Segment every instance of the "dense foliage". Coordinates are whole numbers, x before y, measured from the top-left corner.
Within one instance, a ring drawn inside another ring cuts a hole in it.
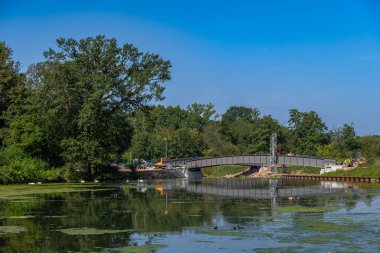
[[[155,54],[141,52],[131,44],[119,46],[115,39],[107,39],[103,35],[79,40],[58,38],[56,49],[50,49],[44,53],[45,61],[31,65],[25,73],[20,73],[19,64],[12,59],[12,51],[4,42],[0,44],[0,183],[9,183],[45,180],[55,181],[66,180],[78,173],[83,177],[93,178],[102,173],[112,171],[111,164],[133,159],[155,160],[165,155],[165,146],[170,157],[191,157],[262,153],[269,153],[269,139],[272,133],[277,133],[283,152],[306,155],[332,156],[338,159],[362,154],[375,158],[380,156],[379,138],[375,137],[358,138],[352,125],[347,124],[336,130],[328,132],[326,125],[316,112],[301,112],[296,109],[290,109],[288,125],[282,125],[270,115],[262,115],[258,109],[241,106],[232,106],[223,115],[218,115],[212,104],[193,104],[188,107],[153,105],[153,101],[163,100],[164,82],[170,80],[170,62]]]

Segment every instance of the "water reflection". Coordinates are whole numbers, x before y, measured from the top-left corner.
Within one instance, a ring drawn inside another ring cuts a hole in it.
[[[337,182],[320,182],[252,179],[242,180],[233,179],[215,180],[208,179],[200,181],[173,180],[167,181],[146,181],[129,184],[123,183],[106,186],[104,191],[42,194],[4,200],[0,200],[0,252],[99,252],[103,251],[114,252],[127,246],[140,245],[164,244],[167,246],[157,251],[162,252],[177,252],[180,245],[182,252],[192,252],[205,246],[205,241],[212,241],[207,244],[210,251],[215,251],[222,247],[228,252],[251,249],[257,251],[273,247],[293,247],[292,252],[303,251],[307,249],[334,249],[338,244],[349,252],[351,247],[343,245],[336,240],[331,243],[326,238],[316,246],[312,241],[300,240],[300,231],[311,238],[323,238],[327,234],[336,238],[343,236],[352,241],[351,246],[356,244],[357,238],[365,238],[366,242],[372,240],[376,241],[379,231],[375,230],[380,224],[380,205],[378,185]],[[369,252],[380,247],[375,243],[367,243],[367,246],[360,245],[360,249]],[[13,233],[8,230],[17,226],[25,228],[25,232]],[[64,233],[69,229],[76,228],[76,234]],[[236,244],[233,238],[239,238],[240,244]],[[366,212],[365,218],[360,214]]]

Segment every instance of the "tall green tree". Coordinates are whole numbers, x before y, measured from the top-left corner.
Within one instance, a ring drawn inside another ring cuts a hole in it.
[[[353,156],[360,149],[360,145],[358,135],[357,137],[356,132],[353,124],[344,124],[342,128],[340,128],[333,132],[333,143],[336,148],[345,158]]]
[[[273,133],[277,133],[281,142],[284,138],[284,128],[278,122],[269,115],[261,115],[260,111],[256,108],[251,108],[240,106],[232,106],[222,115],[221,126],[222,130],[221,131],[226,140],[230,142],[238,148],[240,153],[248,154],[261,153],[268,153],[269,149],[270,137]]]
[[[290,148],[292,152],[303,155],[316,155],[317,148],[318,146],[327,144],[328,138],[326,133],[327,129],[326,125],[316,112],[312,111],[308,112],[301,112],[296,109],[289,110],[290,116],[288,123],[291,135],[290,143]]]
[[[153,100],[162,100],[164,88],[161,84],[170,79],[170,62],[155,54],[141,52],[131,44],[126,44],[120,47],[115,39],[108,39],[103,36],[96,36],[79,40],[62,38],[57,40],[57,49],[51,49],[44,53],[46,61],[34,65],[29,69],[28,80],[34,91],[33,107],[31,111],[35,119],[33,123],[40,127],[44,138],[42,155],[52,163],[60,164],[65,163],[77,169],[84,171],[90,176],[97,170],[107,167],[111,162],[116,161],[121,153],[128,149],[132,133],[130,122],[130,116],[133,111],[146,105]]]
[[[165,143],[164,139],[167,139],[168,149],[168,155],[173,157],[184,156],[200,156],[205,148],[204,129],[214,122],[216,114],[213,104],[193,104],[184,109],[177,106],[171,106],[165,107],[161,105],[150,107],[136,112],[133,119],[134,131],[132,142],[131,152],[134,158],[157,159],[165,155],[164,147]]]
[[[186,112],[187,116],[184,123],[188,127],[192,128],[196,128],[201,131],[208,125],[209,125],[211,121],[215,120],[218,116],[215,109],[213,104],[209,103],[210,104],[201,104],[195,103],[190,105],[186,108]]]
[[[371,136],[364,136],[359,138],[359,142],[365,156],[369,158],[373,158],[379,159],[380,157],[380,136],[373,135]]]
[[[232,155],[240,153],[240,152],[237,147],[230,142],[225,140],[222,135],[221,133],[221,129],[220,122],[218,121],[213,121],[213,122],[209,124],[204,128],[203,135],[203,140],[205,147],[203,151],[203,155],[207,157],[210,157],[226,155]]]
[[[224,137],[229,141],[236,145],[243,139],[247,139],[247,133],[238,130],[244,129],[243,125],[247,125],[256,121],[260,118],[260,111],[256,108],[251,108],[243,106],[232,106],[222,115],[221,124],[221,131]]]
[[[173,133],[173,137],[170,145],[170,149],[172,156],[177,157],[197,157],[202,155],[202,151],[204,147],[204,143],[203,142],[202,137],[198,129],[194,128],[181,128]]]
[[[6,113],[12,104],[22,102],[19,100],[19,96],[24,90],[24,76],[19,73],[19,63],[14,61],[12,58],[12,50],[6,46],[5,42],[0,42],[0,128],[2,133],[7,125],[7,117]],[[0,147],[3,146],[3,137],[1,133],[0,138]]]

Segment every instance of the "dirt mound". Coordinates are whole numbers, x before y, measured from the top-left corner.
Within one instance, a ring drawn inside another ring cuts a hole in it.
[[[268,176],[272,174],[269,167],[261,167],[259,171],[248,176],[251,178],[265,178],[270,177]]]

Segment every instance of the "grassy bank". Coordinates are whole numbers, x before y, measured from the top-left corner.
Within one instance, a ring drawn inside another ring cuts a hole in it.
[[[364,168],[360,167],[349,171],[339,171],[327,173],[323,174],[323,176],[342,176],[361,177],[380,178],[380,169],[378,166],[377,168],[373,167],[369,168]]]
[[[380,178],[380,160],[376,160],[373,164],[364,166],[359,166],[358,168],[348,171],[339,171],[322,174],[325,176],[346,176],[359,177],[363,177]]]
[[[223,166],[219,166],[204,168],[202,170],[203,175],[207,177],[222,177],[231,174],[233,174],[241,172],[248,168],[246,167],[248,166],[232,165],[227,165]]]
[[[288,167],[276,169],[279,173],[294,174],[320,174],[320,168],[316,167],[295,166],[294,166],[286,166]]]

